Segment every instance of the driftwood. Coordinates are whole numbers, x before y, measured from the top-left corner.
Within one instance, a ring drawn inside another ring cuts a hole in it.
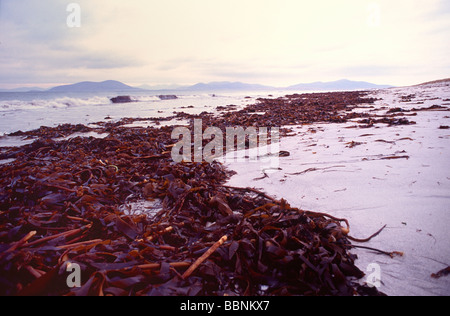
[[[197,268],[221,246],[226,242],[228,238],[227,236],[224,236],[216,243],[203,255],[192,264],[189,268],[182,276],[183,280],[189,277]]]

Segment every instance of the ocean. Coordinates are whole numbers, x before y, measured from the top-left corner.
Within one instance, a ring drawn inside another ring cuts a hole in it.
[[[88,125],[109,120],[116,121],[126,117],[133,118],[148,118],[173,116],[174,112],[183,112],[191,114],[198,114],[205,111],[214,113],[219,106],[235,105],[239,108],[248,104],[255,103],[257,98],[266,97],[270,95],[279,96],[286,95],[283,91],[272,92],[262,91],[254,92],[250,91],[228,92],[220,92],[216,93],[210,92],[186,91],[181,92],[165,91],[150,91],[126,92],[116,91],[118,92],[78,93],[32,92],[0,92],[0,137],[14,132],[35,130],[42,126],[54,127],[63,124],[81,124]],[[128,95],[136,102],[120,104],[113,104],[110,99],[120,95]],[[178,99],[172,100],[161,100],[158,95],[173,95],[177,95]]]

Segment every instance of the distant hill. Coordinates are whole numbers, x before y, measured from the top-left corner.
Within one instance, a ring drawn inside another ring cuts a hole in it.
[[[450,83],[450,78],[446,79],[437,80],[429,82],[428,82],[417,85],[414,86],[420,86],[437,85],[449,85]]]
[[[169,91],[174,90],[172,91],[186,89],[187,87],[187,86],[172,84],[168,84],[166,85],[144,85],[138,86],[138,88],[146,90],[157,91]]]
[[[87,81],[69,85],[64,85],[55,87],[48,90],[48,91],[53,92],[108,92],[119,91],[123,92],[128,91],[138,91],[142,89],[132,87],[118,81],[108,80],[109,81],[97,82],[91,82]]]
[[[338,90],[358,90],[381,89],[390,88],[393,86],[385,85],[379,85],[367,82],[359,81],[352,81],[344,79],[340,80],[331,82],[318,82],[302,84],[293,85],[286,88],[287,90],[310,91],[316,91],[323,90],[321,91]]]
[[[0,92],[39,92],[46,91],[46,89],[38,87],[20,87],[22,88],[6,89],[0,89]]]
[[[239,82],[229,82],[218,82],[204,83],[200,83],[184,88],[184,90],[197,91],[204,91],[235,90],[244,90],[248,91],[263,90],[272,90],[275,88],[273,87],[256,84],[250,84]]]
[[[250,84],[239,82],[221,82],[201,83],[188,87],[183,88],[183,90],[198,91],[208,91],[231,90],[239,91],[240,90],[244,91],[275,90],[285,90],[308,91],[322,91],[345,90],[358,90],[381,89],[393,87],[388,85],[379,85],[367,82],[359,81],[352,81],[344,79],[345,80],[341,80],[330,82],[320,82],[299,84],[287,87],[275,87],[256,84]]]
[[[329,82],[325,82],[303,83],[286,87],[275,87],[257,84],[251,84],[239,82],[231,82],[227,81],[221,82],[199,83],[190,86],[172,85],[154,85],[156,86],[143,85],[138,88],[130,86],[118,81],[111,80],[100,82],[94,82],[86,81],[68,85],[61,85],[47,90],[40,88],[19,88],[11,90],[0,90],[3,92],[16,92],[39,91],[63,92],[135,92],[147,90],[152,91],[194,91],[216,92],[219,91],[267,91],[280,90],[303,91],[332,91],[355,90],[383,89],[393,87],[386,85],[379,85],[367,82],[344,80]]]

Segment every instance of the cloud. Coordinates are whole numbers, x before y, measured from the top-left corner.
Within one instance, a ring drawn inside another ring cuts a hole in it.
[[[0,83],[39,83],[110,79],[108,76],[135,84],[191,83],[216,80],[239,80],[280,86],[298,82],[335,79],[351,76],[355,79],[376,80],[389,84],[392,78],[399,82],[422,81],[424,77],[442,76],[442,69],[448,69],[450,19],[448,19],[449,5],[447,0],[400,0],[396,1],[384,0],[307,1],[299,0],[230,0],[226,1],[206,0],[183,1],[179,0],[156,1],[152,0],[77,0],[81,7],[81,28],[69,28],[66,23],[67,14],[66,5],[73,1],[50,0],[0,0]],[[373,4],[379,11],[379,24],[370,24]]]
[[[450,2],[447,0],[438,0],[437,4],[435,7],[435,8],[432,13],[435,16],[441,16],[448,17],[450,14]]]
[[[41,1],[23,0],[19,1],[7,0],[3,0],[0,15],[0,24],[5,31],[1,32],[2,41],[8,41],[13,36],[18,39],[25,41],[35,43],[45,42],[49,44],[57,43],[64,39],[67,30],[66,21],[66,5],[64,1],[50,0]]]
[[[66,9],[69,2],[52,0],[39,1],[25,0],[18,1],[6,0],[1,2],[0,21],[0,39],[1,43],[0,58],[0,83],[9,83],[26,84],[31,82],[38,83],[58,82],[67,83],[79,80],[83,80],[91,76],[93,71],[137,67],[142,66],[143,62],[136,56],[108,51],[108,47],[101,47],[101,41],[95,45],[86,45],[85,41],[91,37],[89,27],[76,29],[68,28],[66,21],[69,13]],[[99,78],[104,76],[96,74]]]

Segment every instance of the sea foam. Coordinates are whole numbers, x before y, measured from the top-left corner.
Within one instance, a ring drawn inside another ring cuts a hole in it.
[[[111,103],[107,97],[95,96],[94,97],[84,98],[80,98],[64,97],[52,99],[35,99],[30,101],[20,100],[8,100],[0,101],[0,112],[5,112],[19,110],[30,110],[34,109],[59,108],[75,107],[88,106],[106,105]]]

